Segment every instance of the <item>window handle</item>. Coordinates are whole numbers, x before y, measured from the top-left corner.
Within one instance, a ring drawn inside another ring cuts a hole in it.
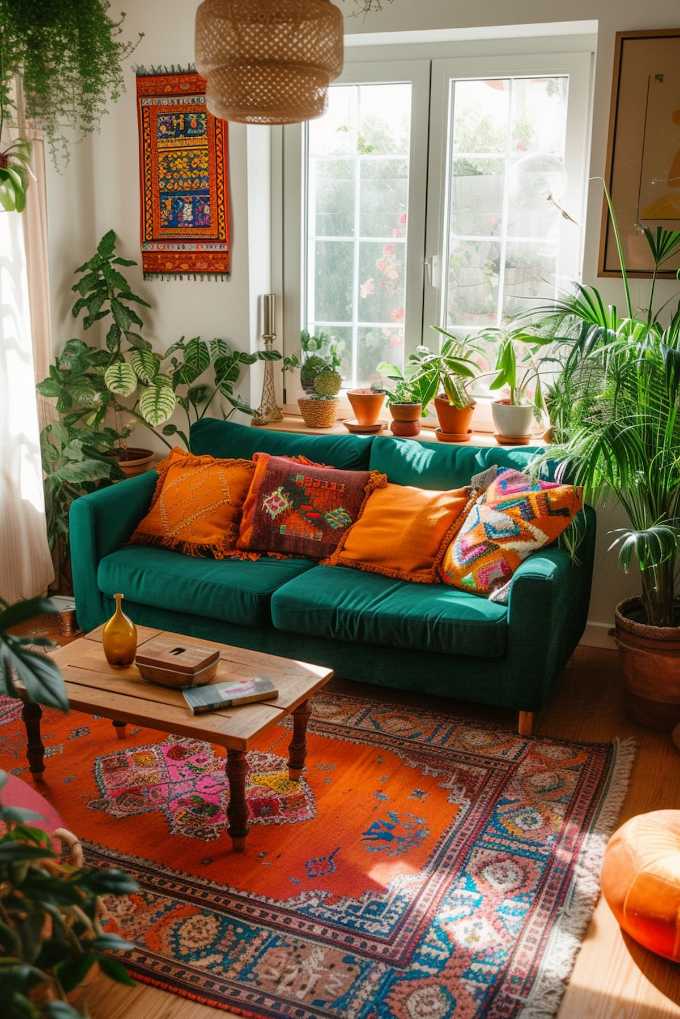
[[[424,260],[424,264],[426,271],[428,284],[434,289],[439,289],[441,285],[440,264],[440,259],[439,255],[432,255]]]

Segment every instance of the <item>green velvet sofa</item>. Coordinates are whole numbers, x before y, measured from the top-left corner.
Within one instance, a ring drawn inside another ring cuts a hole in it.
[[[536,711],[546,702],[585,628],[590,593],[596,516],[589,507],[584,512],[584,538],[576,563],[556,545],[528,557],[514,576],[507,606],[442,585],[411,584],[364,572],[321,566],[307,559],[218,560],[188,557],[162,548],[126,544],[136,525],[148,509],[157,475],[153,471],[75,500],[70,517],[72,571],[79,626],[88,632],[113,613],[113,593],[124,592],[126,610],[136,623],[322,664],[353,680],[519,710],[521,727],[528,731]],[[299,454],[342,469],[369,468],[384,472],[391,482],[431,489],[457,488],[492,464],[525,468],[535,449],[444,445],[384,437],[312,435],[271,431],[208,419],[191,428],[192,451],[222,457],[248,457],[260,450],[276,454]]]

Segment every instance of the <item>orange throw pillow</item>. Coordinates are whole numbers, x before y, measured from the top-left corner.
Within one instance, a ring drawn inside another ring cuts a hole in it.
[[[447,491],[433,491],[390,483],[371,494],[359,519],[348,531],[335,552],[323,565],[350,567],[418,583],[438,583],[438,564],[463,521],[470,502],[470,488]]]
[[[133,543],[158,545],[194,556],[212,556],[218,559],[234,554],[242,510],[255,470],[253,461],[240,459],[217,459],[209,455],[195,456],[176,447],[166,459],[157,465],[159,477],[150,509],[129,540]]]

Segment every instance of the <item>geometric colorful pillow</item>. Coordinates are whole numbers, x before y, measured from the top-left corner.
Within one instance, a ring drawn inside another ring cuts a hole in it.
[[[416,583],[439,583],[438,568],[441,559],[461,525],[470,504],[471,492],[469,488],[446,491],[435,491],[389,483],[372,494],[357,522],[349,529],[334,555],[324,565],[348,567]]]
[[[537,480],[515,469],[506,469],[501,471],[473,506],[457,535],[444,556],[440,569],[441,576],[445,583],[465,591],[503,602],[507,599],[510,579],[520,563],[535,551],[551,543],[565,530],[582,507],[582,491],[574,486]]]
[[[342,470],[311,463],[304,458],[292,458],[256,452],[253,457],[256,470],[244,505],[237,546],[240,550],[283,554],[321,559],[332,554],[347,530],[358,517],[368,494],[386,481],[385,476],[376,472]]]
[[[158,479],[150,509],[130,539],[130,543],[158,545],[195,556],[211,556],[220,559],[234,553],[242,509],[255,469],[252,461],[239,459],[217,459],[211,456],[195,456],[179,448],[174,448],[166,459],[157,465]]]

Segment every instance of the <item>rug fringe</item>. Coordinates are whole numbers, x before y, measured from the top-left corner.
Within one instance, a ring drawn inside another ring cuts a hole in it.
[[[229,281],[231,273],[193,273],[189,272],[177,273],[162,273],[144,272],[143,277],[146,280],[177,281],[206,281],[210,282],[215,281]]]
[[[144,65],[136,65],[132,67],[137,76],[151,76],[159,74],[182,74],[197,73],[196,65],[192,63],[184,65],[152,65],[148,67]]]
[[[567,900],[557,921],[539,973],[526,1000],[518,1014],[518,1019],[552,1019],[558,1012],[562,998],[600,894],[600,874],[605,846],[618,821],[628,788],[637,748],[635,739],[614,740],[615,761],[606,787],[602,793],[600,809],[596,813],[594,823],[576,860],[572,886]]]

